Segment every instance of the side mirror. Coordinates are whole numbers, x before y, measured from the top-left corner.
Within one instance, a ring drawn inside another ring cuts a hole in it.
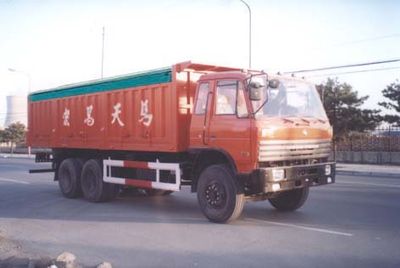
[[[260,83],[256,82],[251,82],[249,86],[249,97],[251,101],[259,101],[261,100],[261,96],[262,92],[261,92],[263,87]]]
[[[268,87],[272,89],[277,89],[279,87],[280,83],[281,82],[277,79],[272,79],[268,81]]]

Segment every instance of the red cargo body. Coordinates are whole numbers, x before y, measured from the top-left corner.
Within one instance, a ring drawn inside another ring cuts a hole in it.
[[[175,65],[169,68],[76,84],[33,93],[29,96],[28,139],[28,144],[33,147],[91,149],[166,152],[181,152],[187,150],[189,143],[189,135],[191,112],[196,86],[196,82],[200,74],[206,72],[232,70],[234,69],[197,64],[188,62]]]

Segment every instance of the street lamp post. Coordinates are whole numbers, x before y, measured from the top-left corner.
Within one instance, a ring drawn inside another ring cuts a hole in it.
[[[251,69],[251,55],[252,39],[251,30],[252,28],[251,23],[252,25],[251,13],[251,9],[249,5],[244,0],[240,0],[247,8],[249,12],[249,69]]]

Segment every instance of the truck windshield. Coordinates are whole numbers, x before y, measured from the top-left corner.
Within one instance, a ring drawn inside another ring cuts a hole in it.
[[[264,87],[262,100],[258,101],[252,101],[253,111],[259,110],[256,115],[258,117],[262,116],[275,117],[311,117],[324,120],[327,120],[327,117],[317,92],[314,85],[300,81],[291,79],[279,78],[280,83],[278,88],[274,89]],[[265,102],[265,98],[268,98],[264,106],[260,110],[260,106]]]

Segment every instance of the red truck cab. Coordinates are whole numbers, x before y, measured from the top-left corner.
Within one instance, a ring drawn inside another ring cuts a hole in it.
[[[226,166],[233,170],[233,174],[239,181],[237,193],[243,192],[243,196],[236,195],[236,209],[241,210],[242,199],[264,200],[269,199],[272,205],[281,210],[293,210],[301,207],[307,198],[309,187],[326,184],[334,182],[335,163],[328,160],[331,150],[332,130],[314,85],[303,80],[290,77],[269,77],[266,73],[242,71],[231,71],[203,75],[199,80],[192,120],[190,135],[190,148],[201,150],[207,148],[213,151],[203,157],[214,163],[228,161],[229,165],[223,164],[213,166],[209,176],[227,173]],[[223,196],[228,200],[227,187],[216,175],[204,189],[196,189],[201,200],[202,191],[208,203],[203,206],[203,211],[208,217],[212,207],[217,208],[218,201]],[[232,217],[237,212],[233,208]]]

